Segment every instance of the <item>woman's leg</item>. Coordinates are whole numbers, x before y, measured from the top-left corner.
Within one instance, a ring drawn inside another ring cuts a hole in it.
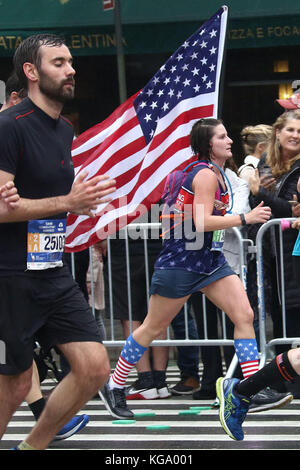
[[[212,303],[225,312],[234,324],[234,338],[255,338],[255,334],[253,326],[253,312],[241,280],[237,275],[230,275],[216,281],[201,290]]]
[[[253,324],[254,315],[244,288],[242,283],[237,275],[231,275],[214,282],[202,290],[209,300],[226,313],[234,325],[234,342],[235,350],[245,378],[251,375],[257,371],[259,367],[259,360],[258,351]]]
[[[121,388],[125,387],[126,381],[129,373],[140,359],[151,343],[155,339],[168,327],[173,319],[183,306],[189,296],[178,299],[165,298],[155,294],[150,297],[148,313],[142,324],[129,336],[121,353],[113,375],[110,380],[109,385],[110,388]]]

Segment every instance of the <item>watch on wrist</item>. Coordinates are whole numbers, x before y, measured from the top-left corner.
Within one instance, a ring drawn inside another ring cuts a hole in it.
[[[245,215],[243,214],[239,214],[241,220],[242,226],[246,226],[247,224],[246,220],[245,219]]]

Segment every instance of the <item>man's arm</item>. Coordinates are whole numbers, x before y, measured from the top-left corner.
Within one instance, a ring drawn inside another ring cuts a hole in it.
[[[87,175],[87,171],[79,174],[70,191],[67,195],[58,196],[40,199],[33,199],[19,198],[18,202],[13,210],[9,210],[4,199],[5,189],[2,190],[0,212],[1,222],[17,222],[50,217],[65,212],[70,212],[79,215],[87,215],[93,217],[92,210],[95,210],[99,204],[108,202],[112,199],[107,196],[116,190],[115,181],[110,179],[107,175],[97,176],[87,181],[83,181]],[[0,170],[0,189],[14,180],[14,175]]]
[[[6,184],[0,187],[0,222],[2,222],[3,216],[6,216],[11,211],[17,208],[19,204],[20,198],[16,189],[13,181],[8,181]]]

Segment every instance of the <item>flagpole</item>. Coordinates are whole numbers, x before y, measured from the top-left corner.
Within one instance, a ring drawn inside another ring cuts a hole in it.
[[[125,64],[123,47],[122,38],[122,30],[121,15],[120,0],[115,0],[114,13],[115,31],[116,39],[117,59],[118,77],[119,89],[119,93],[120,103],[123,103],[127,98],[126,75],[125,68]]]
[[[228,25],[229,9],[227,5],[227,14],[225,30],[226,31],[225,35],[224,44],[224,48],[222,65],[220,77],[219,89],[218,110],[218,116],[216,117],[220,118],[222,117],[223,99],[224,93],[225,73],[226,68],[227,48],[227,41],[228,43],[227,36],[227,27]]]

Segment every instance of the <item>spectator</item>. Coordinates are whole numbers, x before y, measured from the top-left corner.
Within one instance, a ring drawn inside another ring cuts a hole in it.
[[[97,324],[104,341],[107,337],[104,321],[102,316],[105,310],[105,298],[104,287],[103,264],[102,251],[97,249],[97,243],[90,250],[91,257],[91,261],[89,265],[89,269],[87,273],[87,282],[89,299],[89,303],[93,309]]]
[[[242,143],[244,151],[246,156],[243,164],[238,170],[238,175],[239,177],[248,181],[251,176],[253,176],[255,170],[263,154],[266,150],[270,137],[271,137],[272,127],[268,125],[263,124],[259,124],[254,126],[247,126],[242,129],[241,134]]]
[[[199,390],[199,346],[191,345],[185,345],[183,346],[177,346],[177,365],[180,371],[180,380],[170,390],[173,395],[189,395]],[[173,330],[174,338],[181,340],[186,338],[185,308],[182,308],[172,321],[171,324]],[[193,298],[199,294],[193,294],[187,303],[187,326],[188,338],[191,340],[199,339],[196,323],[193,314]]]

